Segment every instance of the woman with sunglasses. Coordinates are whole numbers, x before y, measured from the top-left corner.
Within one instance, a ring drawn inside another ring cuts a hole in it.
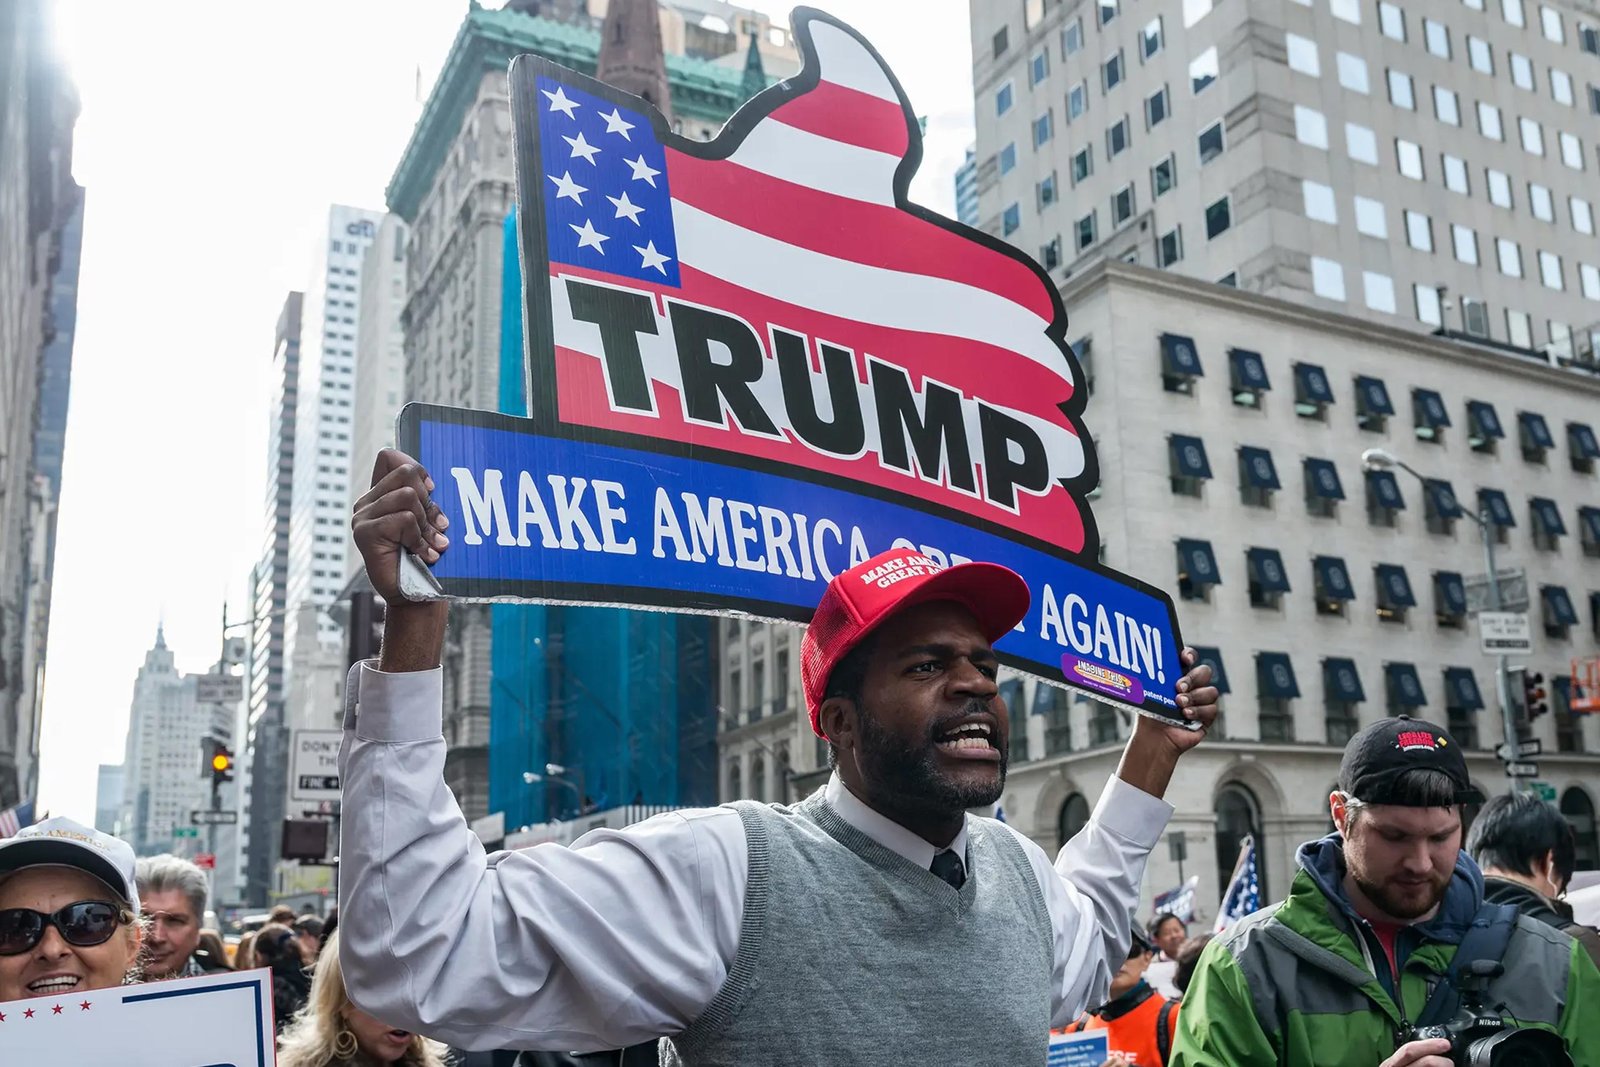
[[[446,1067],[445,1046],[414,1033],[393,1028],[356,1008],[347,997],[339,963],[337,934],[327,941],[317,959],[308,1005],[281,1036],[277,1061],[278,1067],[376,1067],[395,1063],[407,1067]]]
[[[62,996],[121,985],[135,974],[141,943],[133,850],[124,842],[65,818],[53,818],[26,828],[0,843],[0,1003],[40,996]]]
[[[254,944],[255,966],[269,968],[272,974],[273,1004],[278,1034],[282,1034],[290,1022],[306,1005],[311,989],[311,981],[297,935],[289,926],[278,923],[267,923],[257,933]]]

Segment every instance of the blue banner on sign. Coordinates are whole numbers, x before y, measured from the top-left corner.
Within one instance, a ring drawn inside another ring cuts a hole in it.
[[[1103,1030],[1052,1036],[1048,1050],[1047,1067],[1101,1067],[1109,1058],[1109,1033]]]
[[[1011,665],[1092,692],[1095,696],[1171,716],[1180,674],[1175,620],[1162,593],[1043,549],[1003,530],[973,526],[898,503],[777,473],[699,459],[529,433],[524,422],[504,416],[412,405],[402,414],[402,446],[428,469],[437,485],[432,497],[449,519],[451,546],[430,570],[444,593],[461,598],[537,598],[708,611],[742,610],[776,618],[808,620],[828,580],[854,564],[894,547],[917,548],[941,563],[981,560],[1006,565],[1025,577],[1033,596],[1027,617],[996,648]]]

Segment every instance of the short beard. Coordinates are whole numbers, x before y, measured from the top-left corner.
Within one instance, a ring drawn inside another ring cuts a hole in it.
[[[899,809],[913,809],[920,812],[955,815],[971,809],[996,804],[1003,794],[1009,756],[1001,738],[996,737],[1000,756],[998,777],[992,785],[965,784],[951,780],[940,772],[933,738],[958,719],[988,711],[987,703],[974,701],[961,711],[931,725],[927,737],[920,746],[891,734],[882,728],[869,710],[858,705],[859,744],[856,755],[866,781],[873,783],[881,800]]]
[[[1370,902],[1387,915],[1399,920],[1414,920],[1426,914],[1441,902],[1453,875],[1453,870],[1435,887],[1435,891],[1418,906],[1391,895],[1385,887],[1367,881],[1352,869],[1351,876],[1357,886]]]

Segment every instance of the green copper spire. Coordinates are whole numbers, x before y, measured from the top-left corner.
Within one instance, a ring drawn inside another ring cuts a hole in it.
[[[767,86],[767,81],[758,45],[757,33],[751,32],[745,69],[741,85],[742,91],[747,99],[755,95]]]

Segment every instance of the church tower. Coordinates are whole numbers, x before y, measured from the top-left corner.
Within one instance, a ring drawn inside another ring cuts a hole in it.
[[[657,108],[670,123],[673,118],[664,58],[659,9],[656,0],[611,0],[603,23],[597,73],[598,79],[617,88],[644,98]]]

